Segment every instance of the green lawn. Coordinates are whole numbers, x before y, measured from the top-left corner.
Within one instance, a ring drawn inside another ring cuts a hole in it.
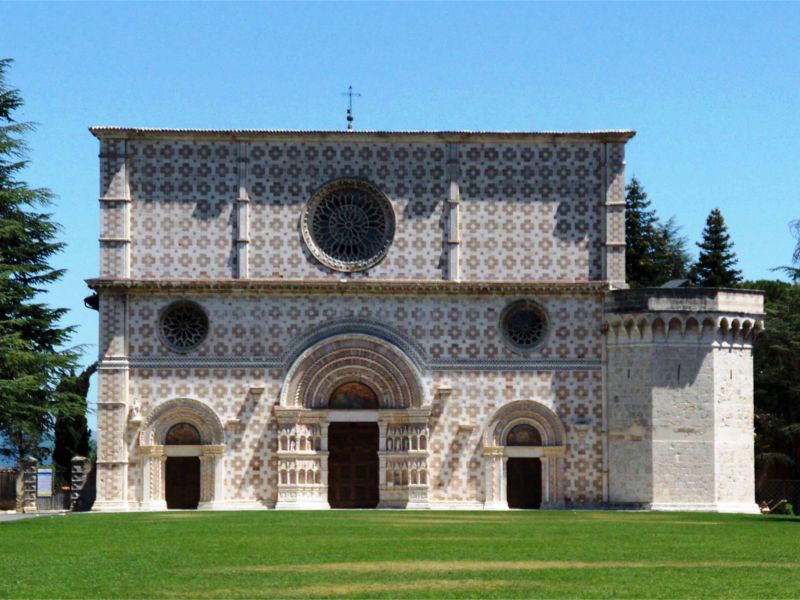
[[[596,512],[417,512],[371,511],[271,512],[213,513],[185,512],[54,516],[0,524],[0,597],[438,597],[670,597],[800,597],[800,518],[701,514]]]

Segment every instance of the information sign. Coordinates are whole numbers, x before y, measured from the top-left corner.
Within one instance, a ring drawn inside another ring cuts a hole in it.
[[[52,497],[53,472],[51,467],[37,468],[37,497]]]

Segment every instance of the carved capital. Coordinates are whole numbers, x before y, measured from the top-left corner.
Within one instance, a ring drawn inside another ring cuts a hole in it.
[[[489,457],[503,457],[504,448],[500,446],[488,446],[483,448],[483,455]]]
[[[211,444],[202,446],[202,456],[220,456],[224,455],[225,445],[221,444]]]
[[[164,455],[164,445],[143,445],[139,447],[138,452],[140,456],[145,457],[156,457]]]

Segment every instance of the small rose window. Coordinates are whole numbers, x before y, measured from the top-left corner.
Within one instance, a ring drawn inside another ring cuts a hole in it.
[[[530,351],[540,344],[544,337],[547,323],[545,314],[538,305],[530,301],[525,300],[511,304],[504,312],[501,318],[501,327],[505,338],[514,349],[522,351]]]
[[[204,310],[194,302],[184,301],[179,301],[171,304],[163,311],[160,321],[160,333],[165,344],[171,349],[178,352],[186,352],[197,348],[207,337],[209,326],[208,318]]]

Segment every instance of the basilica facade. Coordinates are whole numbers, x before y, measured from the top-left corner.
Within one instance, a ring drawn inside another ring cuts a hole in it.
[[[92,127],[100,143],[100,274],[88,283],[99,297],[100,345],[96,510],[359,508],[464,508],[473,509],[613,507],[754,512],[751,342],[762,326],[762,297],[754,292],[708,289],[628,290],[625,281],[624,152],[632,131],[510,133],[456,132],[207,131]]]

